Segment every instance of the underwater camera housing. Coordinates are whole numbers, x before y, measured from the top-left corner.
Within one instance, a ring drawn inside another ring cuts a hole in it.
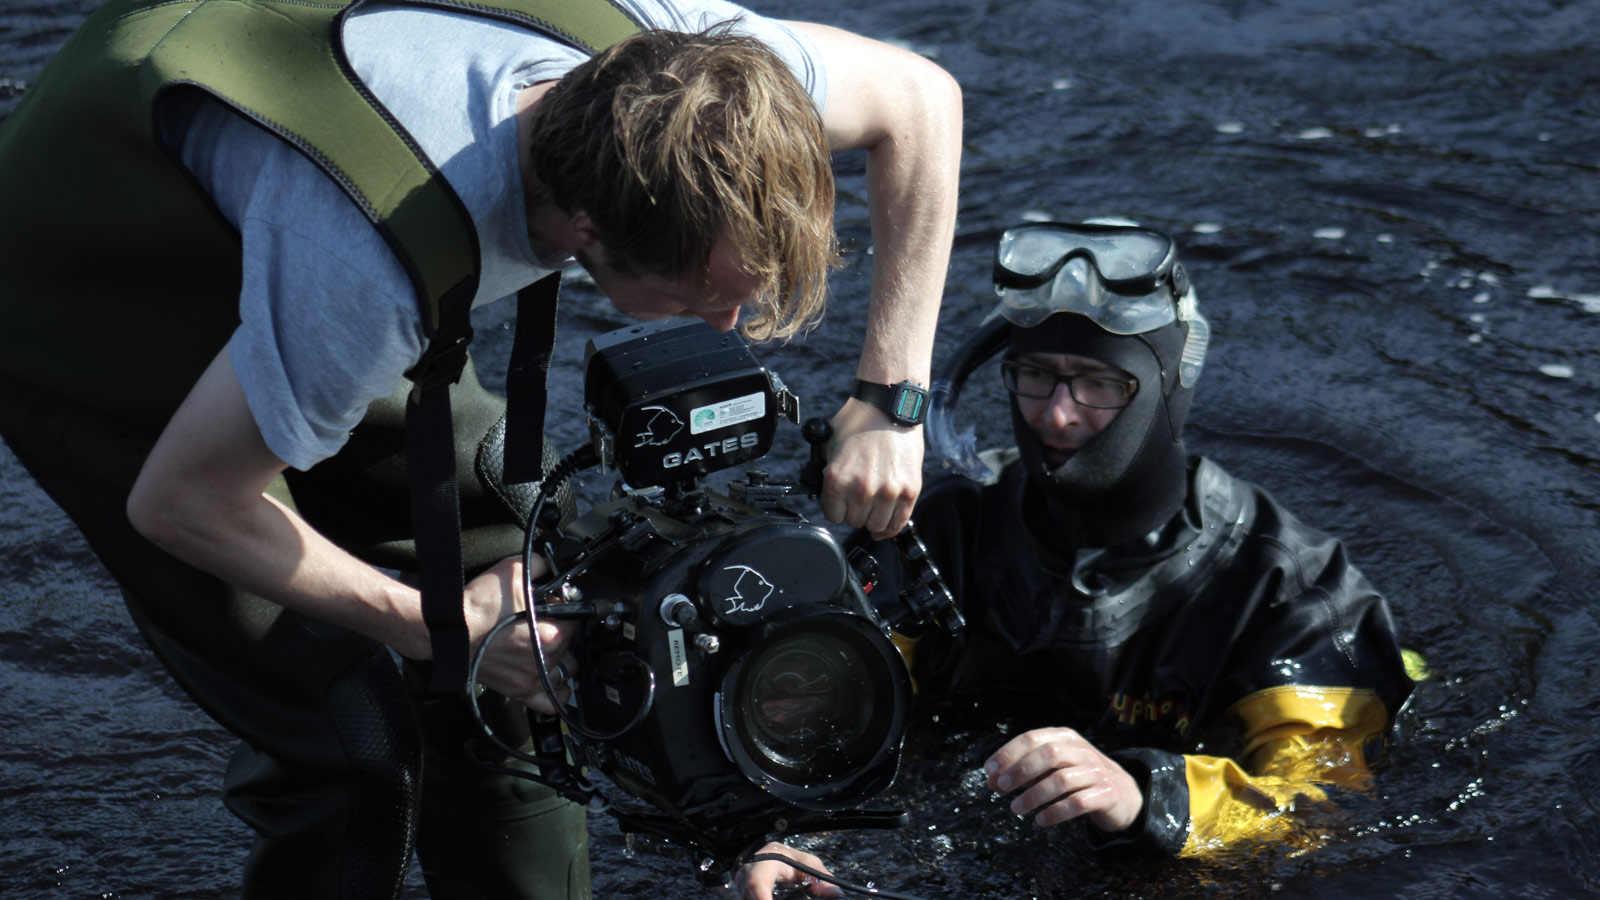
[[[625,830],[651,833],[703,851],[705,880],[724,879],[740,855],[773,837],[818,830],[903,825],[904,812],[855,808],[888,787],[896,775],[912,697],[910,675],[885,622],[864,595],[872,574],[855,570],[835,537],[786,507],[786,498],[805,489],[752,472],[720,493],[700,484],[704,475],[759,458],[770,449],[778,418],[798,421],[798,402],[775,374],[761,367],[737,333],[719,334],[700,321],[674,320],[628,327],[593,339],[587,348],[585,393],[594,457],[623,477],[612,498],[563,525],[540,516],[551,573],[536,588],[536,616],[584,621],[572,649],[580,667],[564,722],[567,766],[594,769],[659,812],[611,811]],[[813,459],[806,467],[819,483],[826,424],[807,424]],[[943,590],[935,569],[924,560],[929,582]]]

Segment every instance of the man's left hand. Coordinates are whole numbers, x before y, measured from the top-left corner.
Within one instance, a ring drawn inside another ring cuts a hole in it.
[[[1100,832],[1113,833],[1126,830],[1136,821],[1145,801],[1136,781],[1126,770],[1071,728],[1046,728],[1029,731],[1009,741],[984,764],[990,788],[999,791],[1022,791],[1011,803],[1011,810],[1020,816],[1036,810],[1035,821],[1039,826],[1052,826],[1087,814]]]
[[[736,874],[732,884],[740,900],[772,900],[776,884],[805,885],[809,895],[817,897],[843,897],[843,891],[831,883],[816,879],[799,869],[773,860],[764,860],[757,863],[746,863]],[[771,841],[757,853],[785,856],[825,873],[830,873],[820,858],[812,854]]]
[[[830,463],[825,471],[821,501],[822,510],[829,519],[855,528],[865,528],[875,540],[892,538],[904,527],[920,492],[924,443],[922,429],[893,425],[882,411],[851,398],[832,420],[833,434]]]

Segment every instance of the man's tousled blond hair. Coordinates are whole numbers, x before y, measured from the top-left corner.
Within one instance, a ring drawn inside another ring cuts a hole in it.
[[[587,212],[615,270],[624,275],[651,274],[675,280],[705,275],[716,240],[727,237],[744,269],[762,285],[742,328],[752,339],[787,338],[814,325],[825,307],[827,272],[840,264],[833,224],[834,187],[826,137],[814,102],[792,72],[769,48],[752,38],[732,33],[727,23],[698,34],[646,30],[606,50],[567,74],[534,108],[532,167],[554,203],[566,213]]]

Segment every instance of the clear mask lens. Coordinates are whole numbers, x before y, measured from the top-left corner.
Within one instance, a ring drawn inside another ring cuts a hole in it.
[[[1144,333],[1175,321],[1177,313],[1173,298],[1164,287],[1143,296],[1126,296],[1108,291],[1086,259],[1076,257],[1062,266],[1052,281],[1034,288],[1023,289],[996,287],[1001,303],[1001,311],[1007,320],[1021,327],[1034,327],[1056,312],[1073,312],[1088,316],[1109,332],[1126,335]]]
[[[1174,277],[1174,246],[1169,236],[1143,228],[1042,223],[1015,227],[1003,233],[996,252],[996,283],[1004,317],[1020,327],[1033,327],[1055,312],[1076,312],[1090,317],[1108,331],[1119,334],[1143,333],[1170,323],[1177,317]]]
[[[1149,276],[1155,273],[1171,252],[1171,242],[1155,234],[1131,230],[1113,235],[1099,235],[1040,228],[1013,229],[1003,235],[998,250],[1000,265],[1022,276],[1037,276],[1046,272],[1065,256],[1079,250],[1088,250],[1104,278],[1115,282]]]

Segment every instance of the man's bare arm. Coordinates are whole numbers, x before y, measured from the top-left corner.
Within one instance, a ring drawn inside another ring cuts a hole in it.
[[[296,611],[373,638],[414,659],[429,659],[431,650],[418,592],[353,557],[264,491],[285,466],[266,446],[224,349],[211,363],[163,432],[142,469],[128,501],[128,516],[137,530],[173,555],[238,587]],[[520,606],[520,561],[507,560],[471,582],[466,592],[468,628],[475,643],[498,620]],[[528,666],[530,644],[525,626],[496,641],[480,675],[485,684],[511,697],[540,700],[533,706],[552,712]],[[547,654],[559,659],[562,640],[555,625],[540,623]]]
[[[860,379],[888,385],[908,380],[927,386],[930,373],[933,341],[954,232],[962,132],[961,90],[940,67],[914,53],[828,26],[809,23],[787,23],[811,37],[820,50],[830,81],[824,123],[832,149],[867,149],[868,197],[873,243],[873,273],[867,330],[857,371]],[[823,509],[831,519],[867,529],[880,538],[899,532],[920,492],[924,437],[919,430],[892,425],[881,411],[852,399],[833,417],[837,446],[824,483]]]

